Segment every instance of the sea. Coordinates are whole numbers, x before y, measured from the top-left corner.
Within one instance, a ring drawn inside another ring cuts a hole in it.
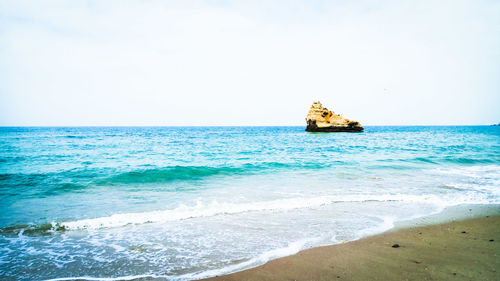
[[[290,127],[0,127],[0,280],[191,280],[234,272],[263,264],[269,260],[293,254],[310,247],[343,243],[392,229],[399,223],[434,216],[457,206],[488,206],[500,214],[500,126],[368,126],[363,133],[308,133],[303,126]]]

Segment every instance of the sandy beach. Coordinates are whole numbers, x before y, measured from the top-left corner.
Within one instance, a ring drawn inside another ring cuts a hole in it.
[[[228,280],[500,280],[500,216],[496,215],[460,221],[454,221],[442,224],[389,231],[382,234],[343,244],[314,248],[302,251],[295,255],[274,260],[258,267],[227,275],[206,279],[215,281]]]

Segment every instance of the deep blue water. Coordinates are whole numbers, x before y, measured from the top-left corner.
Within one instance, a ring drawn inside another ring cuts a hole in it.
[[[149,276],[173,279],[189,279],[228,272],[263,263],[269,259],[293,253],[302,248],[351,240],[388,229],[398,221],[436,213],[448,206],[464,204],[500,204],[500,126],[380,127],[371,126],[362,133],[306,133],[303,127],[144,127],[0,128],[0,277],[27,280],[85,276],[93,277]]]

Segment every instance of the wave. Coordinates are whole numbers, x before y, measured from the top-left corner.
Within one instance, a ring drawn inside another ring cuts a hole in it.
[[[415,169],[415,167],[407,164],[429,164],[433,165],[448,164],[455,164],[464,165],[481,164],[485,165],[498,163],[498,160],[487,158],[481,158],[459,157],[448,156],[440,157],[433,155],[429,155],[424,157],[406,158],[394,158],[380,159],[376,161],[374,165],[367,167],[372,168],[376,168],[411,169]],[[384,164],[389,162],[391,165]]]
[[[0,174],[0,181],[4,181],[3,186],[6,187],[9,185],[16,186],[34,186],[41,182],[44,182],[48,177],[48,175],[46,174],[35,173],[31,174],[13,173],[6,173],[4,174]]]
[[[435,161],[431,160],[432,159],[430,158],[435,159],[434,157],[418,157],[414,158],[414,161],[423,162],[431,164],[438,164]]]
[[[194,180],[217,175],[229,175],[240,174],[244,172],[244,169],[231,167],[218,167],[196,166],[171,166],[173,167],[168,167],[136,171],[126,172],[100,180],[96,183],[101,184],[118,184],[141,183],[169,182],[179,180]]]
[[[255,164],[245,164],[238,166],[221,166],[217,167],[209,166],[170,166],[159,168],[132,171],[119,174],[99,180],[95,183],[103,185],[124,184],[149,183],[162,183],[183,180],[199,180],[207,177],[218,176],[228,176],[253,174],[264,171],[269,171],[284,170],[290,168],[296,168],[315,169],[324,168],[325,165],[302,163],[263,162]]]
[[[199,202],[193,206],[182,205],[174,209],[137,213],[123,213],[111,215],[111,216],[65,222],[61,222],[60,226],[67,230],[110,228],[149,223],[157,223],[220,215],[262,211],[285,211],[297,209],[316,208],[335,203],[358,202],[381,202],[394,201],[409,202],[433,204],[442,207],[468,203],[475,204],[487,204],[491,203],[491,199],[476,193],[466,193],[461,197],[447,198],[437,195],[409,195],[399,194],[365,195],[323,196],[306,198],[300,197],[257,202],[235,203],[219,203],[215,201],[207,204]]]
[[[271,172],[282,171],[290,169],[321,169],[329,166],[316,163],[292,163],[270,162],[259,162],[261,163],[250,164],[250,163],[232,166],[169,166],[156,168],[140,169],[118,173],[114,172],[107,168],[99,169],[73,169],[59,172],[39,173],[0,173],[0,181],[4,181],[4,186],[43,186],[45,191],[52,189],[56,190],[63,190],[80,189],[85,186],[146,183],[165,183],[174,181],[197,180],[209,177],[217,176],[249,175],[264,172]]]
[[[334,196],[323,196],[306,198],[300,197],[273,200],[256,202],[234,203],[221,203],[214,201],[207,203],[198,202],[193,206],[181,205],[176,208],[172,209],[135,213],[124,213],[114,214],[110,216],[63,222],[54,222],[37,225],[28,225],[24,224],[11,226],[0,229],[0,233],[4,235],[14,235],[23,234],[33,236],[49,235],[59,232],[71,230],[94,230],[106,228],[114,228],[129,225],[136,225],[150,223],[158,223],[204,217],[210,217],[219,215],[236,214],[248,212],[271,211],[283,212],[296,209],[315,208],[335,203],[360,202],[406,201],[431,203],[439,205],[447,204],[443,199],[433,195],[420,195],[422,196],[397,194],[394,195],[387,194],[383,195],[356,195]]]
[[[498,162],[494,160],[493,159],[483,158],[476,158],[456,157],[447,157],[442,160],[445,162],[457,164],[490,164]]]

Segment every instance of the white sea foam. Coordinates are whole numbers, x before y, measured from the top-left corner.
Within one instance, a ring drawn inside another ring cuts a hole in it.
[[[237,203],[220,203],[213,201],[207,204],[199,202],[195,205],[191,206],[182,205],[174,209],[137,213],[128,213],[116,214],[106,217],[65,222],[60,224],[70,230],[85,229],[94,229],[120,227],[125,225],[163,222],[183,220],[192,218],[207,217],[218,215],[260,211],[284,211],[296,209],[311,208],[317,208],[328,204],[345,202],[390,201],[397,201],[433,204],[441,208],[454,205],[470,203],[483,204],[494,203],[484,195],[472,192],[464,193],[459,196],[445,197],[431,194],[425,195],[387,194],[378,195],[368,194],[333,196],[322,196],[305,198],[301,197],[255,202]]]
[[[48,279],[44,281],[65,281],[76,280],[97,281],[121,281],[134,280],[142,278],[166,278],[169,276],[159,275],[137,275],[133,276],[111,277],[110,278],[92,277],[87,276],[75,277],[68,277],[60,278]]]
[[[460,190],[475,190],[481,192],[486,192],[490,193],[490,203],[500,203],[500,166],[496,165],[487,165],[485,166],[475,166],[451,168],[439,168],[432,170],[432,173],[453,177],[454,182],[446,184]]]
[[[481,166],[470,166],[451,168],[437,168],[433,170],[434,172],[444,174],[460,175],[464,175],[473,177],[488,176],[495,176],[500,177],[500,165],[483,165]]]
[[[175,276],[159,275],[145,275],[127,276],[106,278],[90,277],[85,276],[79,277],[58,278],[46,280],[47,281],[64,281],[77,280],[100,281],[107,281],[116,280],[118,281],[133,280],[141,278],[165,278],[169,280],[192,280],[206,278],[235,272],[263,264],[271,260],[295,254],[306,248],[306,245],[312,245],[321,239],[320,237],[314,238],[304,239],[290,243],[286,247],[274,249],[260,254],[256,257],[240,263],[235,264],[218,269],[209,270],[201,272],[187,274]]]

